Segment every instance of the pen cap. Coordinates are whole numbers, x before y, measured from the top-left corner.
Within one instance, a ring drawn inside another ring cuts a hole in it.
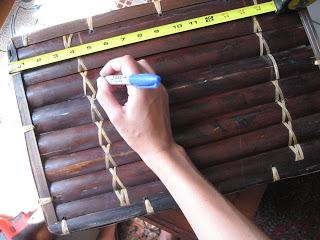
[[[147,73],[144,73],[140,74],[134,74],[130,76],[129,77],[129,83],[139,88],[156,88],[160,85],[161,81],[161,77],[159,75]]]

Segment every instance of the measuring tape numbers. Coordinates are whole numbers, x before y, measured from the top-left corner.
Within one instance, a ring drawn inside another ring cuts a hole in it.
[[[277,10],[273,1],[265,3],[259,4],[227,11],[186,20],[172,23],[134,32],[109,38],[60,50],[12,62],[9,63],[9,72],[14,73],[66,60],[98,52],[123,46],[144,41],[175,34],[201,28],[236,20],[254,16],[270,12],[274,12]]]

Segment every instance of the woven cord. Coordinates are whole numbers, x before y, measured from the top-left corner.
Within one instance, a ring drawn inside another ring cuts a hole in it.
[[[62,219],[61,224],[61,228],[63,236],[64,235],[70,234],[70,231],[68,227],[66,219]]]
[[[28,46],[28,34],[23,34],[21,37],[23,46],[26,47]]]
[[[279,85],[278,79],[280,79],[279,69],[275,59],[274,58],[271,54],[267,54],[270,59],[273,65],[274,71],[276,76],[276,80],[271,81],[275,88],[275,102],[281,107],[282,113],[282,121],[283,125],[287,128],[288,132],[288,146],[292,151],[295,155],[295,161],[303,160],[304,156],[303,151],[293,130],[292,122],[292,118],[290,113],[286,106],[285,98],[282,90],[280,86]]]
[[[105,158],[105,164],[107,171],[111,174],[112,178],[112,184],[113,190],[119,200],[121,206],[130,205],[127,189],[126,188],[118,176],[116,169],[117,165],[110,154],[110,150],[112,143],[107,134],[103,128],[103,117],[96,105],[96,90],[87,76],[87,68],[82,60],[79,56],[78,61],[78,70],[83,80],[83,90],[84,94],[90,102],[90,109],[92,121],[97,127],[97,133],[98,137],[99,145],[104,152]],[[78,33],[79,40],[81,44],[83,44],[80,33]],[[88,87],[92,93],[92,95],[88,95]]]
[[[269,53],[270,55],[270,48],[265,39],[263,38],[261,25],[260,24],[256,16],[254,16],[252,17],[253,23],[253,31],[257,36],[259,40],[260,56],[263,56],[264,54],[264,49],[268,55]],[[253,0],[254,5],[256,5],[258,4],[257,0]]]
[[[93,21],[92,16],[90,16],[86,18],[87,23],[88,27],[90,33],[93,32],[94,28],[93,30]]]
[[[272,175],[274,183],[275,182],[280,180],[281,179],[277,169],[275,166],[272,166],[271,171],[272,169]]]
[[[154,0],[153,3],[156,10],[158,14],[159,15],[163,14],[162,13],[161,1],[159,0]]]
[[[63,44],[65,48],[70,48],[72,40],[73,34],[70,34],[62,37],[63,39]]]
[[[33,130],[34,129],[34,125],[26,125],[22,126],[22,129],[23,133],[26,133]]]
[[[38,204],[41,206],[48,204],[52,202],[52,198],[50,197],[45,197],[47,198],[42,198],[38,199]]]
[[[153,207],[149,199],[145,197],[145,201],[144,201],[147,214],[153,214],[155,212]]]

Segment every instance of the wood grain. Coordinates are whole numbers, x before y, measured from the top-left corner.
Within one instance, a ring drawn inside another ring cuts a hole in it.
[[[193,70],[162,77],[162,82],[170,93],[170,104],[185,102],[203,96],[213,94],[217,94],[260,83],[274,79],[275,77],[272,63],[267,56],[239,60],[224,64],[216,65],[211,65]],[[26,89],[26,93],[29,105],[33,109],[43,106],[77,98],[84,97],[83,84],[83,79],[79,73],[64,77],[32,85]],[[282,78],[318,69],[310,63],[313,54],[310,47],[304,47],[273,54],[276,61]],[[92,69],[87,75],[94,88],[96,88],[96,79],[98,78],[100,69]],[[89,95],[93,94],[90,89],[87,89]]]

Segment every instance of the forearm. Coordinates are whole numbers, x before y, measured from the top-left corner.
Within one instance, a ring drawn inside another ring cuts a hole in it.
[[[97,83],[98,87],[97,98],[117,130],[133,150],[137,152],[145,162],[158,176],[168,189],[184,213],[200,240],[209,239],[230,239],[234,240],[241,239],[267,239],[262,233],[235,209],[201,176],[188,157],[183,149],[174,143],[171,129],[169,113],[169,102],[168,95],[163,85],[155,89],[139,89],[132,86],[127,86],[128,100],[125,105],[120,105],[113,94],[114,88],[107,83],[104,78],[98,78]],[[142,71],[151,73],[155,72],[144,59],[137,62],[130,56],[125,56],[120,58],[114,59],[108,62],[100,72],[101,76],[106,76],[112,74],[120,74],[129,75],[138,73]]]
[[[183,149],[176,145],[169,150],[160,152],[151,156],[142,156],[148,165],[158,176],[165,185],[185,215],[197,235],[199,239],[250,239],[268,239],[258,229],[227,201],[223,197],[220,193],[215,190],[200,174],[191,162]],[[152,162],[150,160],[152,156]]]

